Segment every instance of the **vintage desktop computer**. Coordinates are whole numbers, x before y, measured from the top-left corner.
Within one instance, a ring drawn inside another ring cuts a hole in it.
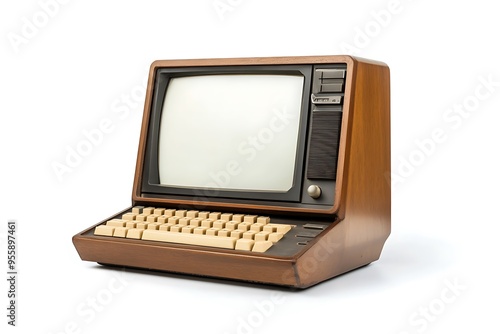
[[[292,57],[171,60],[157,61],[151,64],[130,207],[75,235],[73,242],[82,260],[93,261],[101,264],[303,288],[308,287],[377,260],[390,233],[391,201],[390,172],[390,78],[388,66],[381,62],[348,56]]]

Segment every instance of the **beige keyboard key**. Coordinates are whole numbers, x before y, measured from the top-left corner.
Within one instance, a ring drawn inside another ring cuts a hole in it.
[[[150,215],[153,214],[155,208],[153,207],[146,207],[148,208],[144,208],[142,212],[142,214],[146,215]]]
[[[145,221],[147,220],[147,216],[149,215],[143,213],[141,214],[136,215],[135,220],[140,221]]]
[[[167,209],[164,211],[164,215],[168,217],[176,216],[175,215],[175,211],[177,210],[171,209]]]
[[[127,221],[126,225],[125,226],[125,227],[130,228],[135,228],[137,223],[139,222],[134,220],[132,221]]]
[[[236,221],[230,221],[225,224],[225,229],[232,230],[238,229],[237,228],[240,223]]]
[[[149,224],[150,223],[144,222],[139,222],[137,223],[136,224],[136,228],[141,229],[147,229],[147,228]]]
[[[187,212],[187,210],[176,210],[175,212],[175,216],[181,217],[185,217]]]
[[[186,226],[182,227],[181,232],[184,233],[193,233],[193,230],[197,227],[193,226],[189,225],[190,226]]]
[[[264,241],[268,240],[268,235],[269,237],[270,232],[262,231],[255,234],[254,239],[256,242],[259,241]]]
[[[152,223],[158,222],[157,221],[157,217],[158,219],[159,215],[151,214],[152,215],[148,215],[146,221]]]
[[[272,227],[276,227],[276,231],[269,231],[272,232],[278,232],[284,234],[291,230],[292,226],[293,225],[281,224],[267,224],[266,226],[267,228]],[[266,231],[268,231],[267,229]]]
[[[144,207],[145,206],[136,206],[132,208],[132,213],[137,214],[141,214]]]
[[[277,227],[275,225],[269,224],[263,227],[263,231],[269,232],[272,233],[277,231]]]
[[[113,236],[114,231],[116,227],[114,226],[102,225],[100,225],[95,228],[94,235],[111,236]]]
[[[210,212],[203,211],[198,213],[198,218],[203,219],[208,219],[209,217]]]
[[[116,227],[113,234],[113,237],[120,237],[125,238],[129,229],[130,228],[122,227]]]
[[[222,229],[217,232],[217,236],[220,237],[229,237],[231,232],[232,231],[226,228],[224,229]]]
[[[263,224],[265,225],[269,223],[270,223],[270,217],[264,216],[259,216],[257,219],[257,223]]]
[[[191,218],[190,223],[189,221],[189,225],[191,225],[197,227],[202,226],[202,222],[205,221],[199,218]]]
[[[169,231],[170,231],[170,228],[175,225],[173,224],[165,223],[167,224],[161,224],[158,229],[158,230]]]
[[[168,221],[169,216],[162,214],[164,215],[160,215],[157,219],[157,222],[163,223],[167,223]]]
[[[236,243],[235,249],[238,250],[251,251],[253,247],[255,242],[253,240],[247,239],[238,239]]]
[[[107,221],[106,225],[109,226],[119,227],[123,227],[125,226],[127,221],[120,219],[113,219],[108,221]]]
[[[230,236],[233,237],[238,238],[238,239],[242,238],[242,237],[245,232],[246,231],[238,230],[232,230]]]
[[[122,215],[122,220],[126,220],[128,221],[135,220],[135,218],[136,214],[131,212],[127,213],[126,213]]]
[[[233,215],[231,220],[239,222],[243,222],[243,219],[245,215],[241,214],[235,214]]]
[[[184,226],[190,225],[190,220],[191,222],[192,218],[187,217],[183,217],[179,219],[178,224]]]
[[[277,228],[277,232],[280,233],[285,234],[291,230],[294,226],[292,225],[283,224],[279,224]]]
[[[243,233],[242,237],[245,239],[249,239],[253,240],[255,237],[255,235],[259,232],[253,231],[249,230],[251,231],[247,231]]]
[[[164,231],[149,230],[145,230],[142,236],[142,240],[146,240],[168,242],[202,246],[206,246],[229,249],[234,249],[236,242],[237,238],[227,237],[211,236],[205,235],[182,233],[175,233]]]
[[[244,221],[242,222],[255,223],[257,219],[257,216],[255,215],[245,215],[244,217]]]
[[[168,223],[173,224],[178,224],[179,221],[181,217],[175,216],[171,216],[173,217],[168,218]]]
[[[271,241],[256,241],[252,249],[252,252],[260,252],[262,253],[268,250],[273,244]]]
[[[132,228],[133,229],[129,229],[127,232],[126,238],[133,239],[141,239],[142,237],[143,231],[145,231],[144,229]]]
[[[205,227],[209,228],[213,226],[214,220],[209,218],[210,219],[205,219],[201,221],[201,225],[199,225]]]
[[[253,223],[248,222],[245,222],[238,224],[238,229],[244,230],[246,231],[250,230],[250,228],[252,224]]]
[[[260,223],[255,223],[250,226],[250,230],[253,230],[258,232],[262,231],[262,230],[264,226],[264,224]]]
[[[206,234],[206,231],[210,228],[206,227],[200,226],[199,227],[195,227],[193,231],[193,234],[202,234],[202,235]]]
[[[217,236],[218,232],[222,229],[216,228],[211,228],[207,229],[205,233],[206,235]]]
[[[221,214],[220,220],[223,220],[228,221],[232,220],[232,214],[230,213],[225,213]]]
[[[193,218],[197,218],[199,211],[195,210],[189,210],[191,211],[187,211],[186,216],[187,217]]]
[[[214,220],[214,221],[220,219],[221,213],[222,212],[212,212],[210,213],[208,218]]]
[[[277,242],[283,238],[283,234],[282,233],[274,232],[272,233],[270,233],[267,240],[268,240],[274,243],[273,244]]]
[[[224,220],[220,219],[221,220],[215,220],[217,221],[213,222],[213,226],[214,228],[218,228],[220,229],[225,228],[225,226],[227,222],[228,221]]]
[[[157,223],[152,223],[148,224],[147,229],[150,230],[148,229],[154,230],[158,230],[160,225],[164,225],[161,223],[155,222]]]
[[[163,208],[156,208],[155,210],[154,208],[153,214],[160,216],[164,214],[165,209]]]
[[[177,233],[181,232],[181,231],[184,226],[182,225],[173,225],[175,226],[171,226],[170,231],[170,232],[174,232]]]

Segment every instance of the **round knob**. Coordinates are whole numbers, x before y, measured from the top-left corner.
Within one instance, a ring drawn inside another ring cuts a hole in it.
[[[321,189],[319,186],[315,185],[312,185],[308,187],[307,192],[309,196],[315,199],[319,198],[321,195]]]

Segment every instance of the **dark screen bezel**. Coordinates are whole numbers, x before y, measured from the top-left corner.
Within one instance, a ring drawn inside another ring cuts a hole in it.
[[[249,199],[253,202],[262,200],[284,202],[300,202],[303,182],[308,121],[310,117],[309,100],[312,78],[312,65],[247,65],[245,66],[216,66],[168,68],[157,68],[155,75],[154,88],[148,129],[142,180],[142,192],[156,195],[181,197],[188,199],[202,196],[208,199]],[[160,184],[159,179],[158,159],[159,131],[164,100],[170,79],[180,77],[207,75],[217,75],[220,74],[251,74],[302,75],[304,79],[299,128],[294,174],[292,187],[286,192],[250,190],[226,190],[210,188],[174,187]]]

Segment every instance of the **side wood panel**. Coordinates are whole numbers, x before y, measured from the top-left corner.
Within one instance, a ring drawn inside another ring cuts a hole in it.
[[[390,233],[391,227],[391,193],[390,180],[386,178],[391,169],[390,140],[390,75],[388,67],[361,60],[356,62],[354,79],[350,99],[352,104],[349,109],[344,123],[347,134],[343,143],[345,152],[344,181],[342,185],[342,200],[339,204],[338,214],[341,221],[302,256],[297,260],[297,269],[300,285],[308,286],[375,261],[379,258],[384,244]]]

